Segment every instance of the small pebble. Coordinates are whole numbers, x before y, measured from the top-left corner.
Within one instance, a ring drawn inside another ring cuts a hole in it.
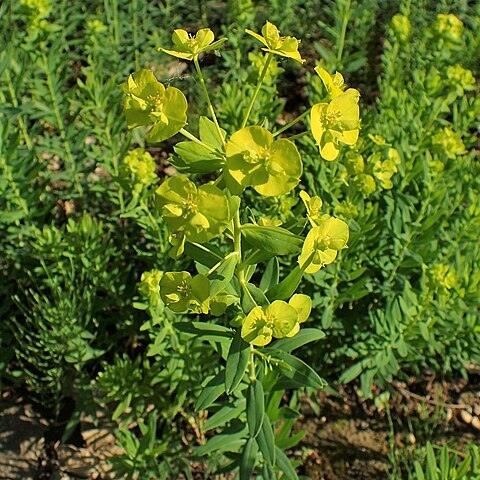
[[[480,430],[480,418],[478,417],[474,417],[472,420],[471,424],[475,429]]]
[[[469,412],[465,410],[461,410],[460,415],[460,416],[465,423],[470,424],[471,424],[473,417]]]

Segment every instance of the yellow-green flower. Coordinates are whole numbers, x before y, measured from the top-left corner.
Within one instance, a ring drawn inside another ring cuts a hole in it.
[[[264,346],[271,342],[272,337],[279,338],[284,338],[294,329],[299,317],[298,311],[292,306],[283,301],[277,300],[266,307],[257,306],[252,309],[244,320],[241,331],[241,335],[244,340],[249,343],[256,346]]]
[[[300,196],[306,208],[307,214],[308,219],[313,227],[317,225],[319,221],[323,218],[325,214],[322,214],[321,207],[322,209],[322,201],[320,197],[316,196],[312,197],[305,191],[301,191]]]
[[[462,36],[463,30],[463,22],[457,17],[453,14],[438,14],[434,26],[435,31],[446,40],[449,40],[454,42],[458,42]]]
[[[137,148],[128,152],[124,159],[123,173],[127,176],[131,178],[134,184],[140,184],[140,186],[148,186],[156,182],[158,178],[155,172],[156,168],[156,165],[154,160],[150,153],[141,148]]]
[[[158,295],[160,291],[159,284],[163,274],[161,271],[155,269],[147,271],[142,274],[140,284],[139,282],[138,289],[140,294],[147,298],[153,297]]]
[[[398,39],[402,42],[406,42],[411,35],[412,29],[411,24],[407,16],[402,14],[397,14],[393,16],[391,21],[392,29]]]
[[[180,131],[187,124],[187,101],[183,93],[178,89],[174,87],[165,88],[163,84],[159,82],[150,70],[143,69],[130,75],[126,83],[120,85],[126,96],[124,110],[128,128],[152,125],[147,135],[147,141],[155,143],[168,139]]]
[[[208,313],[208,299],[210,291],[210,287],[208,279],[204,276],[199,274],[193,277],[186,271],[180,272],[168,272],[163,275],[160,281],[160,295],[165,304],[173,311],[177,313],[189,312],[200,313]]]
[[[461,65],[457,64],[458,65],[448,66],[447,69],[447,76],[458,95],[459,96],[463,95],[465,91],[470,91],[475,90],[476,86],[476,81],[471,70],[463,68]]]
[[[156,205],[170,229],[175,233],[171,241],[174,246],[182,245],[185,240],[196,242],[205,242],[222,233],[229,224],[231,217],[228,199],[222,190],[210,184],[203,185],[198,187],[185,175],[179,175],[166,179],[156,190]]]
[[[435,264],[429,269],[432,280],[435,285],[444,289],[449,290],[456,286],[458,282],[458,277],[454,271],[450,269],[449,265],[441,264]]]
[[[215,50],[227,39],[225,38],[221,39],[214,42],[214,33],[208,27],[200,30],[194,35],[189,34],[188,32],[182,29],[175,29],[171,39],[176,47],[172,50],[166,49],[160,47],[158,50],[181,59],[188,60],[192,60],[202,52],[205,52]]]
[[[320,268],[333,262],[335,259],[339,250],[346,248],[349,236],[349,229],[347,224],[341,220],[330,216],[326,215],[320,219],[315,227],[311,229],[306,238],[300,255],[298,259],[299,266],[307,273],[316,273]]]
[[[357,218],[359,213],[357,206],[353,203],[349,201],[345,200],[337,204],[334,209],[334,214],[339,217],[348,220]]]
[[[333,76],[329,74],[326,70],[321,67],[316,66],[314,70],[318,74],[324,85],[328,94],[330,100],[344,93],[349,93],[352,95],[359,97],[360,95],[358,90],[352,88],[345,90],[346,88],[343,75],[337,71]]]
[[[373,157],[377,157],[373,169],[373,174],[379,181],[383,189],[391,189],[393,186],[391,179],[398,170],[394,161],[389,159],[382,161],[380,157],[382,155],[378,154]]]
[[[446,126],[444,129],[438,132],[432,137],[432,141],[433,151],[437,153],[444,154],[449,158],[453,159],[459,155],[463,155],[467,153],[467,151],[462,140],[461,136]]]
[[[293,37],[287,36],[280,36],[280,33],[277,27],[268,21],[267,21],[261,30],[262,36],[248,29],[244,30],[265,45],[264,51],[293,59],[301,63],[305,62],[298,51],[300,41]]]
[[[350,89],[350,90],[335,97],[328,103],[320,103],[313,106],[311,113],[311,125],[312,133],[320,150],[321,157],[329,161],[335,160],[338,156],[341,142],[348,145],[354,145],[358,139],[359,131],[359,105],[358,107],[359,96],[356,90]]]
[[[365,162],[362,155],[354,151],[350,151],[345,155],[345,159],[344,163],[348,173],[351,176],[359,174],[363,172],[365,168]]]
[[[294,307],[297,312],[298,317],[294,327],[286,336],[288,337],[292,337],[298,333],[300,329],[300,324],[306,321],[310,315],[312,308],[312,300],[309,296],[302,294],[295,294],[290,298],[289,302],[288,302],[290,306]]]
[[[294,143],[286,139],[273,140],[273,135],[263,127],[257,126],[249,126],[234,133],[226,145],[226,153],[227,161],[224,170],[225,179],[230,190],[235,194],[240,193],[244,188],[251,186],[259,193],[264,196],[274,196],[286,194],[298,185],[302,172],[302,164],[300,155]]]
[[[375,192],[376,188],[375,180],[372,176],[368,174],[363,173],[353,177],[353,183],[358,190],[363,194],[367,196]]]

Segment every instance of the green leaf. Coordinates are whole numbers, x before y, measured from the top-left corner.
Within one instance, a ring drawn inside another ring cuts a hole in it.
[[[294,350],[298,348],[311,342],[323,339],[326,336],[324,332],[318,329],[312,328],[306,328],[300,330],[294,337],[288,338],[288,337],[277,340],[273,345],[273,348],[289,353]]]
[[[176,329],[184,333],[194,335],[202,340],[225,341],[229,342],[233,335],[232,329],[216,324],[204,322],[177,322],[173,324]]]
[[[214,122],[205,116],[201,116],[199,120],[199,136],[201,141],[210,146],[220,150],[223,148],[223,140],[226,135],[226,130],[220,129],[224,138],[219,137],[218,131]]]
[[[250,356],[250,345],[241,338],[241,329],[238,329],[234,337],[230,347],[226,363],[225,378],[225,386],[227,394],[233,393],[241,382],[246,370]]]
[[[232,405],[228,404],[220,408],[220,409],[207,419],[202,429],[203,432],[216,428],[220,426],[224,425],[235,418],[239,418],[242,412],[244,411],[246,402],[245,399],[240,399]]]
[[[118,419],[125,411],[130,405],[132,398],[132,394],[130,391],[117,406],[112,416],[112,420],[114,421]]]
[[[276,465],[279,469],[284,475],[285,480],[298,480],[298,477],[289,459],[279,447],[275,447],[276,457]]]
[[[296,357],[290,354],[280,350],[268,349],[271,358],[276,359],[280,361],[277,367],[282,373],[284,376],[305,387],[322,388],[328,383],[320,377],[313,369],[304,362]]]
[[[198,411],[204,410],[207,408],[225,392],[225,372],[223,369],[219,374],[211,378],[203,389],[197,401],[195,406],[195,410]]]
[[[219,252],[213,247],[207,246],[204,244],[195,244],[187,242],[185,245],[184,253],[192,259],[210,269],[223,259],[223,253]]]
[[[258,380],[253,380],[248,387],[247,396],[247,421],[249,433],[251,437],[255,438],[261,429],[264,418],[265,402],[264,392],[262,383]]]
[[[253,471],[255,466],[257,450],[257,446],[254,438],[250,438],[245,445],[242,454],[240,465],[240,474],[239,476],[240,480],[251,480]]]
[[[353,365],[344,372],[341,376],[339,382],[342,383],[348,383],[350,382],[356,378],[364,371],[365,367],[366,367],[365,362],[361,361]]]
[[[295,292],[302,278],[304,271],[297,265],[279,284],[273,286],[268,290],[266,294],[267,298],[271,301],[276,300],[286,300],[292,296]]]
[[[275,463],[275,439],[273,429],[269,417],[265,412],[263,421],[262,426],[256,438],[257,443],[262,454],[266,462],[272,467]]]
[[[201,446],[196,449],[196,454],[199,456],[207,455],[213,452],[238,452],[246,442],[245,436],[246,434],[246,429],[244,428],[240,430],[236,429],[230,429],[221,434],[216,435],[208,440],[206,444]]]
[[[174,150],[178,158],[173,157],[171,160],[172,165],[174,165],[176,169],[182,172],[197,173],[210,173],[221,169],[224,163],[224,158],[204,146],[192,141],[184,141],[176,144]]]
[[[262,276],[259,286],[260,290],[267,291],[271,287],[279,283],[279,265],[278,260],[275,256],[267,263],[264,274]]]
[[[239,256],[237,252],[230,252],[219,264],[219,266],[207,277],[210,281],[210,297],[213,298],[219,293],[229,284],[233,277],[235,273],[235,269],[237,265]]]
[[[429,480],[438,480],[438,476],[436,459],[434,451],[431,443],[429,441],[426,446],[426,457],[427,467],[430,474],[429,476]]]
[[[262,226],[251,224],[243,224],[241,231],[242,235],[247,244],[253,247],[280,255],[295,254],[299,253],[303,240],[302,238],[281,227]]]

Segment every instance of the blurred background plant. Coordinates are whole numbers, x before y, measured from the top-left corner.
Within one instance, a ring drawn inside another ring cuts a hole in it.
[[[82,417],[103,408],[125,453],[113,461],[115,470],[132,478],[175,478],[195,468],[183,460],[206,441],[201,427],[206,420],[193,411],[198,391],[189,390],[215,370],[206,345],[172,329],[173,318],[156,312],[146,293],[144,271],[171,271],[166,228],[150,215],[145,193],[152,185],[139,183],[133,163],[123,162],[130,147],[146,148],[155,165],[155,175],[161,178],[175,173],[168,161],[171,150],[145,145],[141,135],[125,130],[120,85],[134,69],[150,67],[161,81],[185,90],[194,109],[201,92],[187,64],[158,54],[157,47],[170,44],[170,32],[176,27],[209,27],[230,40],[219,56],[206,56],[201,68],[216,87],[212,95],[222,124],[232,133],[237,127],[265,59],[249,51],[255,41],[243,33],[246,27],[257,31],[267,18],[284,32],[303,39],[300,50],[331,73],[342,70],[347,84],[358,86],[362,96],[362,142],[332,162],[321,161],[312,139],[306,136],[297,139],[305,167],[303,183],[310,193],[320,195],[331,212],[349,223],[352,238],[336,263],[307,278],[303,291],[315,299],[311,325],[324,329],[327,337],[313,349],[303,348],[304,358],[332,383],[357,382],[361,397],[373,397],[375,389],[390,390],[391,381],[424,374],[472,378],[471,368],[480,364],[480,258],[478,235],[480,226],[478,140],[480,53],[480,4],[476,1],[433,1],[328,0],[319,7],[316,1],[241,0],[184,2],[133,0],[70,2],[59,0],[5,0],[0,6],[0,378],[2,388],[23,391],[47,408],[46,415],[63,426],[61,433],[67,439]],[[313,62],[297,69],[281,61],[272,63],[252,114],[260,124],[283,126],[324,95]],[[457,478],[474,478],[475,449],[458,454],[449,447],[426,447],[426,455],[408,459],[411,478],[449,478],[455,468]],[[269,222],[291,220],[302,206],[291,196],[250,204],[252,214]],[[289,270],[294,259],[283,257],[280,269]],[[297,398],[292,398],[289,414],[296,418]],[[207,475],[217,464],[195,466]],[[458,462],[472,457],[468,468]]]

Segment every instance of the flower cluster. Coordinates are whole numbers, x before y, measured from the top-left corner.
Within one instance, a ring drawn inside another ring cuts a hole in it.
[[[172,232],[170,241],[174,247],[172,255],[176,258],[183,253],[185,241],[198,242],[205,242],[216,236],[220,235],[227,227],[232,217],[228,200],[224,192],[212,184],[208,184],[198,187],[185,175],[179,175],[166,179],[156,190],[156,206]]]
[[[244,30],[265,45],[265,47],[261,49],[266,52],[293,59],[301,63],[305,62],[298,51],[300,41],[293,37],[286,36],[280,36],[280,33],[277,27],[268,21],[267,21],[261,30],[262,36],[248,29]]]
[[[301,253],[298,259],[299,266],[307,273],[314,274],[323,267],[333,262],[337,256],[338,251],[346,248],[349,236],[349,230],[348,226],[344,221],[326,214],[321,214],[322,201],[318,196],[310,197],[306,192],[302,192],[301,197],[305,205],[307,212],[307,217],[312,227],[307,236],[303,245]]]
[[[257,126],[250,126],[242,129],[233,134],[226,145],[226,166],[224,170],[225,179],[231,192],[235,194],[241,193],[244,188],[251,186],[259,193],[264,196],[276,196],[285,194],[295,188],[299,182],[302,174],[302,163],[300,155],[294,143],[286,139],[273,140],[273,135],[263,127]]]
[[[156,172],[156,165],[154,160],[150,153],[141,148],[137,148],[128,152],[124,159],[122,171],[123,175],[131,180],[134,186],[134,191],[140,191],[143,187],[147,187],[155,183],[158,179]]]
[[[467,151],[460,135],[456,133],[451,129],[446,127],[432,136],[432,143],[433,151],[440,154],[444,155],[448,158],[453,159],[460,155],[464,155]]]
[[[434,29],[437,34],[443,39],[449,42],[457,42],[461,39],[463,32],[463,22],[457,17],[453,14],[438,14],[434,25]]]
[[[173,30],[172,41],[176,49],[165,49],[160,47],[159,50],[175,57],[190,61],[195,59],[200,53],[215,50],[227,39],[221,39],[214,42],[214,34],[211,29],[205,28],[200,30],[194,35],[189,34],[186,30],[180,29]]]
[[[255,346],[264,346],[271,342],[272,337],[279,338],[291,337],[297,334],[300,328],[300,324],[307,320],[311,312],[312,304],[310,297],[302,294],[295,294],[288,302],[277,300],[266,307],[256,306],[249,313],[243,322],[242,326],[241,335],[244,340]]]
[[[340,144],[353,145],[357,142],[359,134],[359,92],[355,89],[348,89],[344,91],[345,88],[343,76],[338,72],[332,77],[323,69],[317,67],[316,70],[323,82],[328,93],[328,95],[324,101],[313,106],[311,112],[311,125],[312,133],[316,142],[319,147],[322,158],[329,161],[335,160],[338,156],[340,151]]]

